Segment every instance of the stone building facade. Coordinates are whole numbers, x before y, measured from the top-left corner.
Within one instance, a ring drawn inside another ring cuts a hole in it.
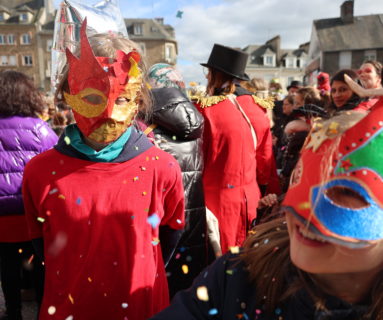
[[[44,91],[50,90],[50,78],[51,51],[53,32],[53,6],[50,0],[36,0],[27,2],[14,0],[14,1],[3,0],[0,9],[0,70],[10,69],[19,71],[31,76],[34,80],[37,87]]]

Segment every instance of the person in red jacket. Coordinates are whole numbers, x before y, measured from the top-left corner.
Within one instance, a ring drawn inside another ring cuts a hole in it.
[[[137,112],[149,112],[148,94],[144,79],[145,65],[134,43],[128,39],[116,34],[98,34],[87,37],[85,20],[81,27],[80,50],[76,54],[66,49],[68,65],[63,74],[57,92],[72,109],[76,123],[66,127],[55,148],[33,158],[26,166],[23,183],[23,196],[30,235],[39,251],[43,251],[46,270],[44,294],[39,320],[70,319],[93,320],[116,319],[145,320],[168,305],[169,295],[164,263],[168,260],[176,246],[184,224],[184,196],[181,173],[178,163],[171,155],[155,147],[133,124]]]
[[[232,247],[240,246],[245,239],[252,220],[256,218],[256,211],[259,199],[266,188],[269,181],[273,163],[272,142],[269,120],[263,106],[266,102],[239,86],[240,80],[250,80],[244,72],[248,55],[241,51],[217,44],[215,44],[210,55],[208,62],[202,65],[208,68],[207,97],[199,98],[196,104],[205,119],[204,139],[204,163],[203,182],[206,204],[210,218],[217,218],[218,224],[221,251],[216,248],[216,253],[224,253]]]

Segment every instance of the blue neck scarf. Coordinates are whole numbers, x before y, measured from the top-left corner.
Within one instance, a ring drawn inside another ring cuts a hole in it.
[[[78,151],[84,154],[88,157],[90,161],[99,162],[111,162],[119,156],[122,151],[124,146],[129,139],[131,134],[131,126],[115,141],[111,143],[99,151],[97,151],[84,143],[82,136],[76,124],[71,124],[66,127],[64,132],[65,136],[65,142],[69,144]]]

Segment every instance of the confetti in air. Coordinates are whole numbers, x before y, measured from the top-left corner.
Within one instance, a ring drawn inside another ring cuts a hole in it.
[[[32,254],[28,261],[28,264],[31,264],[34,258],[34,254]]]
[[[121,304],[122,308],[126,309],[128,307],[128,303],[125,303],[125,302]]]
[[[188,274],[189,270],[188,266],[186,265],[182,265],[182,270],[184,274]]]
[[[182,16],[184,12],[179,10],[178,10],[176,14],[176,18],[182,19]]]
[[[209,315],[217,315],[218,314],[218,310],[215,308],[209,310]]]
[[[49,195],[51,195],[59,191],[57,190],[59,189],[55,188],[53,189],[49,192]]]
[[[205,286],[201,286],[199,287],[198,287],[196,292],[197,294],[198,299],[202,301],[207,301],[209,300],[208,291],[206,287]]]
[[[46,222],[44,221],[46,220],[42,217],[38,217],[37,220],[42,223]]]
[[[232,246],[234,247],[229,247],[230,252],[233,254],[238,254],[239,252],[239,247],[237,246]]]
[[[71,141],[69,137],[67,136],[65,136],[64,139],[65,142],[68,146],[71,142]]]
[[[148,217],[147,221],[152,227],[154,229],[157,227],[160,222],[160,220],[159,216],[155,213],[152,214],[152,215]]]
[[[50,315],[54,315],[56,312],[56,307],[52,306],[51,305],[48,309],[48,314]]]
[[[275,311],[276,316],[277,315],[280,315],[282,312],[283,311],[279,308],[278,307]]]

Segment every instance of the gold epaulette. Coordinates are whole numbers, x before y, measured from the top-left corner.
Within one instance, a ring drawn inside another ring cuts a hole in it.
[[[197,104],[199,104],[201,108],[204,108],[209,107],[227,99],[227,96],[221,95],[219,96],[203,96],[195,97],[198,99],[194,100]]]
[[[266,98],[262,99],[255,95],[252,95],[253,98],[255,103],[266,109],[273,109],[274,107],[274,98],[270,96]]]

